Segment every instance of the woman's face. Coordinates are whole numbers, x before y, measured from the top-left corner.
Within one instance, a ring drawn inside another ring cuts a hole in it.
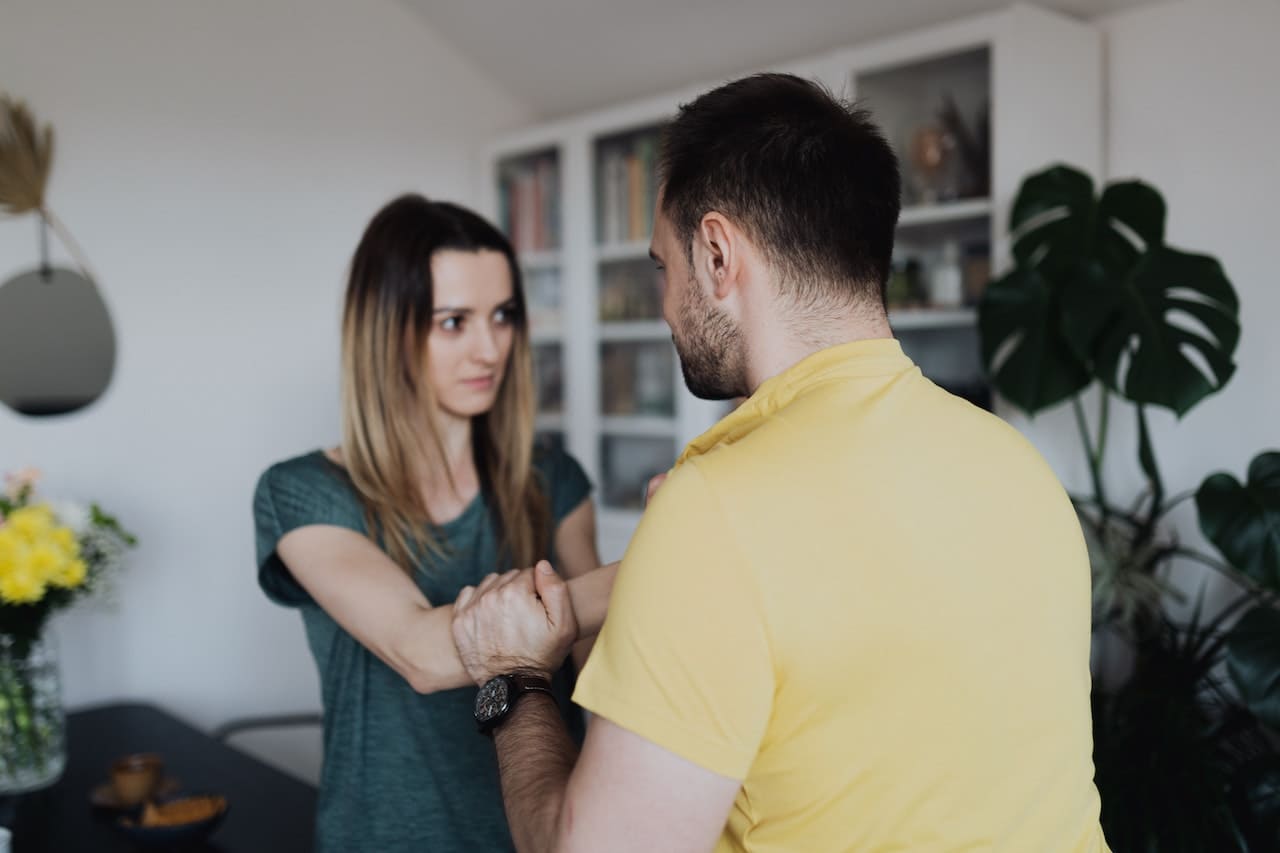
[[[426,340],[423,370],[441,413],[461,418],[468,418],[487,412],[494,404],[509,361],[516,325],[516,301],[508,261],[502,253],[490,250],[471,251],[441,250],[431,257],[434,307],[431,328]]]

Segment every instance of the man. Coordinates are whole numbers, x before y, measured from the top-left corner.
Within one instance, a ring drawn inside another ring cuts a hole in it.
[[[689,446],[652,500],[624,557],[603,630],[579,680],[575,700],[595,714],[579,758],[539,681],[562,660],[575,633],[572,607],[550,566],[492,577],[459,597],[453,628],[459,652],[481,689],[476,715],[495,737],[507,814],[520,851],[777,851],[906,850],[1105,851],[1091,761],[1088,564],[1079,526],[1063,489],[1033,448],[1002,421],[937,388],[904,356],[889,327],[883,298],[899,205],[898,163],[864,113],[845,107],[815,85],[787,75],[759,75],[724,85],[681,109],[664,142],[652,254],[665,276],[663,306],[690,390],[708,399],[750,395],[750,400]]]

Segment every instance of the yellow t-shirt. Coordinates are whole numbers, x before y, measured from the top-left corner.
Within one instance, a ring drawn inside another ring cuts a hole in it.
[[[743,783],[717,851],[1105,851],[1093,774],[1089,694],[1090,576],[1081,530],[1063,488],[1032,446],[1002,420],[938,389],[904,356],[896,340],[854,342],[819,352],[762,385],[749,401],[688,447],[648,509],[622,561],[606,622],[577,686],[578,704],[700,766]]]

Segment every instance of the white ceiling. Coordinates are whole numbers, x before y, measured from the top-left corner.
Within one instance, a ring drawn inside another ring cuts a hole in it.
[[[1009,0],[401,0],[501,86],[542,117],[562,115],[662,91],[703,80],[713,80],[767,64],[818,53],[868,40],[1007,6]],[[1085,19],[1157,0],[1037,0],[1035,4]]]

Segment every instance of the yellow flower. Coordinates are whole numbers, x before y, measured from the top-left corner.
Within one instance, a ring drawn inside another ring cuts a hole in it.
[[[42,504],[15,509],[7,519],[5,527],[32,544],[52,531],[55,525],[53,513],[47,505]]]
[[[45,585],[42,579],[34,572],[29,563],[14,562],[5,572],[0,573],[0,598],[7,603],[16,604],[31,603],[41,600],[45,591]]]
[[[61,572],[63,563],[67,561],[56,547],[47,540],[33,545],[29,551],[27,563],[32,572],[44,583],[48,583]]]
[[[67,559],[76,559],[80,553],[79,543],[74,531],[67,527],[58,526],[53,530],[50,537],[53,543]]]
[[[18,560],[19,549],[26,549],[25,543],[20,539],[18,534],[10,525],[0,526],[0,567],[8,561]]]
[[[83,584],[87,576],[87,566],[84,560],[77,559],[63,561],[58,572],[50,579],[53,585],[66,589],[75,589]]]

